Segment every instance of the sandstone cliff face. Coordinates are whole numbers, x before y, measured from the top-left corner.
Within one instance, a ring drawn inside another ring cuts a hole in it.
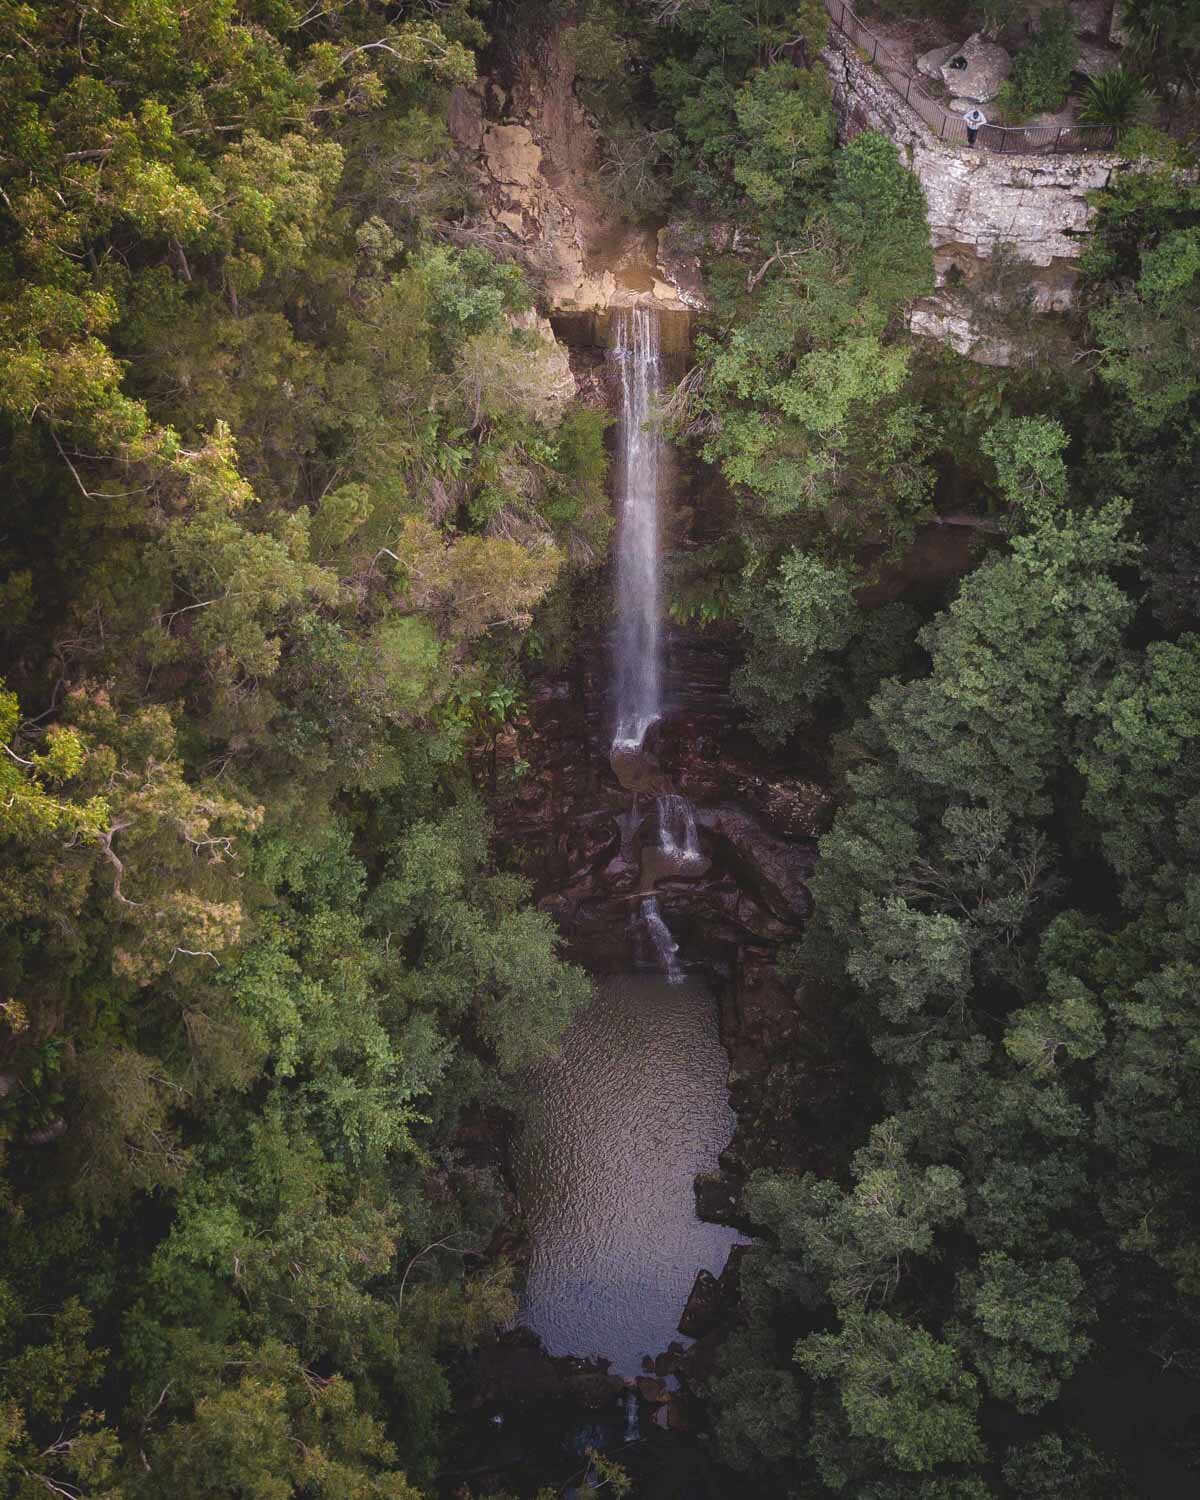
[[[978,257],[987,258],[998,241],[1011,244],[1020,258],[1039,268],[1077,258],[1092,214],[1087,195],[1107,185],[1113,173],[1131,165],[1115,154],[996,155],[940,142],[888,83],[834,36],[824,55],[833,83],[833,97],[844,139],[871,128],[894,139],[925,191],[935,253],[944,247],[972,248]]]
[[[912,331],[948,341],[962,352],[989,363],[1009,363],[1009,350],[994,340],[980,339],[946,283],[971,277],[1002,243],[1029,266],[1036,311],[1062,311],[1072,303],[1075,268],[1094,211],[1088,196],[1107,185],[1115,173],[1136,165],[1116,154],[998,155],[942,143],[879,74],[834,34],[823,56],[830,72],[841,137],[846,140],[865,130],[876,130],[894,140],[926,196],[939,294],[913,309]]]
[[[601,190],[599,141],[594,123],[574,93],[574,28],[566,26],[540,51],[520,58],[519,71],[506,88],[488,77],[453,93],[449,118],[450,133],[461,154],[474,165],[480,210],[470,234],[520,258],[553,311],[594,312],[649,296],[664,309],[683,310],[698,303],[687,283],[688,269],[653,227],[623,224]]]

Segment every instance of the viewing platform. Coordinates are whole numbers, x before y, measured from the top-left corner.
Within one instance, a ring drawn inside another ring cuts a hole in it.
[[[1065,124],[1005,126],[987,123],[972,132],[962,114],[949,109],[928,91],[919,73],[859,19],[843,0],[823,0],[834,30],[859,51],[936,138],[949,145],[965,147],[995,155],[1055,155],[1112,152],[1116,144],[1116,133],[1111,127]]]

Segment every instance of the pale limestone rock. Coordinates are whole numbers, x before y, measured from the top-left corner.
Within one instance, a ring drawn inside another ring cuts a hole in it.
[[[536,390],[543,405],[560,414],[564,408],[576,398],[576,386],[566,346],[559,342],[548,319],[532,309],[522,313],[508,315],[511,327],[533,333],[539,341],[537,356],[541,365]]]
[[[831,46],[826,54],[833,84],[833,97],[843,139],[869,128],[894,140],[904,161],[918,177],[926,198],[932,246],[967,246],[975,257],[988,258],[997,242],[1011,243],[1020,259],[1042,267],[1077,258],[1093,211],[1087,197],[1107,184],[1122,160],[1114,154],[1036,155],[1002,155],[943,144],[880,75],[858,58],[852,48]]]
[[[946,86],[952,93],[976,103],[985,103],[994,98],[1011,70],[1012,60],[1007,51],[978,31],[972,35],[941,65],[940,74]],[[961,58],[966,65],[955,67]]]
[[[978,363],[998,367],[1008,367],[1013,361],[1013,349],[1004,341],[977,335],[965,311],[951,300],[927,299],[913,306],[909,319],[910,331],[919,336],[931,338],[948,344],[957,351]]]

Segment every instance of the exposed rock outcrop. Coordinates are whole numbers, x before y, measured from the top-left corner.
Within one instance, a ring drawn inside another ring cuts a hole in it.
[[[537,341],[534,346],[540,365],[537,387],[540,404],[560,414],[577,397],[576,381],[567,347],[558,341],[549,320],[531,309],[523,313],[512,315],[509,320],[513,327],[531,335]]]
[[[946,144],[938,139],[892,87],[848,46],[839,45],[835,32],[824,55],[833,79],[833,97],[842,137],[847,140],[865,130],[876,130],[891,138],[920,182],[927,201],[931,238],[936,255],[944,247],[953,247],[960,255],[968,248],[980,259],[989,257],[997,243],[1010,244],[1021,259],[1036,267],[1050,267],[1060,260],[1077,258],[1093,211],[1087,196],[1108,184],[1114,172],[1130,164],[1115,154],[1001,155]]]
[[[972,103],[985,103],[995,98],[1011,70],[1013,60],[1006,50],[981,33],[973,33],[961,46],[952,49],[937,71],[949,91]]]
[[[663,307],[683,309],[700,305],[698,268],[690,268],[686,248],[677,250],[669,234],[662,242],[654,228],[624,224],[602,189],[600,143],[594,123],[574,93],[574,27],[565,26],[534,54],[523,55],[508,88],[489,78],[453,90],[447,119],[451,136],[462,157],[474,167],[479,209],[462,234],[519,256],[552,309],[604,309],[634,297],[650,295]]]
[[[916,66],[919,72],[932,80],[941,80],[943,65],[959,51],[956,43],[934,47],[916,58]]]
[[[938,287],[973,277],[1002,245],[1030,268],[1035,311],[1060,311],[1071,304],[1075,269],[1094,210],[1092,196],[1109,183],[1114,173],[1138,166],[1115,153],[1005,155],[942,142],[886,81],[833,31],[824,56],[833,82],[833,97],[843,140],[870,129],[892,138],[925,193]],[[1010,353],[1003,341],[978,335],[965,308],[948,295],[917,306],[913,316],[912,331],[944,340],[985,363],[1009,363]],[[928,72],[933,56],[920,59]]]

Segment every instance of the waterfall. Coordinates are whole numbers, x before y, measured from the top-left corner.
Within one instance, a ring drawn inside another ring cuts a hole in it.
[[[693,865],[702,859],[697,828],[691,803],[685,797],[675,794],[664,794],[657,798],[656,804],[660,849],[682,866]]]
[[[678,948],[659,910],[657,898],[653,896],[643,898],[641,905],[641,917],[660,965],[671,983],[680,983],[684,977],[684,972],[678,961]]]
[[[661,715],[661,675],[658,512],[658,473],[661,436],[649,428],[659,384],[658,316],[651,308],[636,306],[614,312],[612,352],[620,377],[621,405],[618,432],[618,493],[619,511],[616,562],[616,624],[614,642],[615,749],[634,751],[640,748],[647,730]]]
[[[657,312],[639,305],[614,312],[612,354],[619,375],[621,399],[618,433],[618,529],[616,553],[616,622],[614,634],[614,751],[635,752],[641,748],[646,732],[662,714],[660,620],[658,487],[661,436],[652,424],[660,377]],[[691,806],[680,796],[662,796],[657,803],[661,846],[685,864],[701,858]],[[651,895],[641,900],[640,917],[659,964],[673,984],[685,977],[677,958],[678,948],[659,910],[657,898]]]

